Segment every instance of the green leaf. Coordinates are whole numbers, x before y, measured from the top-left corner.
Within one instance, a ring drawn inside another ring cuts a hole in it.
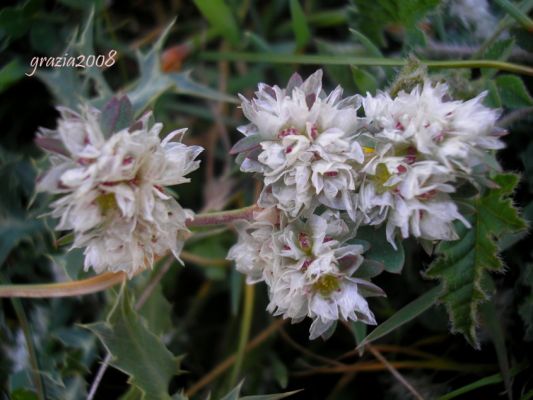
[[[383,57],[383,55],[379,48],[369,39],[359,31],[349,28],[351,29],[349,29],[351,33],[356,39],[356,40],[362,44],[371,56],[381,58],[379,57]]]
[[[191,79],[189,71],[178,73],[162,73],[160,65],[160,55],[163,44],[171,29],[174,23],[174,20],[165,30],[157,41],[149,51],[144,54],[138,51],[136,56],[140,71],[139,79],[134,88],[127,93],[132,105],[136,117],[162,94],[167,91],[172,91],[176,93],[187,94],[212,100],[239,103],[234,97],[219,92],[196,82]]]
[[[503,106],[510,108],[519,108],[533,105],[533,99],[529,93],[524,83],[520,77],[513,75],[501,75],[496,78],[496,84],[499,90]]]
[[[173,326],[171,318],[172,312],[172,306],[163,293],[161,281],[155,287],[148,299],[139,310],[139,312],[146,322],[148,329],[156,335],[160,337],[169,332]]]
[[[507,60],[510,55],[511,55],[515,42],[514,38],[510,38],[508,39],[500,40],[491,45],[483,55],[483,59],[498,60]],[[483,77],[488,78],[493,77],[497,71],[496,69],[483,68],[481,71]]]
[[[114,305],[105,322],[99,322],[85,325],[85,327],[95,333],[112,356],[111,365],[129,375],[131,383],[139,388],[144,394],[144,400],[157,400],[170,399],[168,392],[169,383],[173,376],[181,372],[179,367],[181,358],[174,356],[161,342],[159,338],[146,327],[146,323],[132,308],[131,302],[124,285]]]
[[[400,1],[392,0],[376,0],[372,1],[364,0],[352,0],[356,7],[355,23],[359,30],[375,42],[381,45],[385,44],[383,33],[384,28],[392,23],[398,24],[410,28],[416,25],[418,21],[439,4],[439,0],[404,0]]]
[[[45,227],[41,220],[37,220],[32,218],[25,220],[14,218],[0,218],[0,266],[4,263],[10,252],[20,243],[24,241],[31,242],[35,236],[44,232],[45,231]]]
[[[367,241],[370,245],[370,249],[364,254],[365,260],[374,261],[382,265],[387,272],[394,273],[401,273],[405,262],[405,256],[403,246],[401,240],[396,240],[397,251],[395,250],[387,240],[384,226],[378,228],[371,226],[363,226],[358,229],[357,234],[357,239],[361,239]]]
[[[297,50],[301,50],[305,48],[309,42],[311,38],[311,33],[303,10],[298,0],[290,0],[290,9],[292,20],[292,26],[296,41]]]
[[[378,88],[378,83],[374,75],[364,69],[353,66],[355,67],[351,67],[353,79],[360,93],[364,94],[368,93],[375,94]]]
[[[488,93],[484,100],[485,105],[489,107],[495,108],[499,108],[503,105],[502,104],[501,98],[499,93],[498,88],[494,80],[486,80],[485,83],[485,87]]]
[[[517,232],[526,229],[526,223],[521,219],[509,198],[518,182],[519,176],[512,174],[503,174],[495,176],[494,181],[500,188],[487,190],[485,194],[471,201],[471,205],[475,208],[476,213],[468,218],[471,225],[470,229],[459,223],[455,225],[459,237],[458,241],[442,242],[436,247],[436,252],[439,256],[430,266],[425,274],[429,277],[440,280],[445,284],[442,299],[447,308],[452,324],[451,329],[453,333],[462,333],[470,344],[476,348],[480,347],[476,335],[476,328],[478,321],[477,313],[479,304],[488,299],[490,288],[490,278],[487,272],[501,272],[503,268],[502,262],[498,257],[498,248],[495,241],[506,233]]]
[[[485,386],[497,384],[502,382],[503,379],[500,373],[485,377],[450,392],[438,398],[438,400],[450,400],[464,394]],[[523,370],[525,369],[524,366],[519,366],[511,369],[511,376],[515,376]]]
[[[505,336],[501,322],[501,319],[492,301],[488,301],[480,305],[480,311],[482,315],[485,327],[494,345],[496,352],[501,374],[503,376],[506,389],[509,393],[512,391],[511,385],[511,379],[509,362],[509,358],[505,342]]]
[[[430,290],[415,300],[411,302],[396,312],[388,319],[374,329],[369,335],[365,337],[359,345],[358,348],[362,348],[367,344],[372,342],[384,336],[397,329],[418,316],[430,308],[438,301],[443,289],[441,285],[440,285]]]
[[[234,46],[238,46],[240,39],[240,34],[238,29],[238,25],[231,10],[223,0],[194,0],[194,2],[202,14],[208,21],[212,27],[216,29],[220,34]]]

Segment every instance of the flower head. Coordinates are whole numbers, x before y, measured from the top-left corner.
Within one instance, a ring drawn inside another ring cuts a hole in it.
[[[163,126],[159,123],[150,126],[148,114],[130,127],[119,131],[106,138],[100,126],[100,111],[87,108],[79,114],[63,107],[56,131],[41,130],[36,142],[51,152],[52,167],[38,181],[37,190],[61,195],[52,205],[52,216],[60,219],[56,230],[73,230],[75,235],[73,247],[85,248],[85,268],[93,267],[98,273],[105,270],[127,272],[130,276],[139,270],[151,266],[157,256],[161,256],[170,250],[178,259],[187,230],[185,220],[193,218],[193,212],[182,208],[164,187],[188,182],[187,174],[199,167],[199,161],[195,160],[202,148],[198,146],[189,146],[171,140],[176,137],[181,138],[186,130],[173,131],[162,142],[158,136]]]
[[[359,105],[357,96],[342,99],[342,89],[338,87],[326,97],[322,90],[322,71],[320,69],[304,81],[297,75],[293,76],[285,89],[260,83],[255,99],[249,100],[241,96],[243,112],[251,123],[238,129],[246,136],[245,141],[256,144],[252,148],[248,148],[240,169],[247,172],[259,172],[264,176],[265,187],[258,203],[264,207],[276,206],[292,217],[311,213],[318,204],[323,204],[336,209],[347,210],[351,217],[355,219],[355,206],[353,194],[358,182],[358,166],[363,162],[364,156],[360,145],[355,139],[355,134],[360,125],[356,112]]]
[[[314,214],[305,219],[299,219],[279,224],[272,223],[275,219],[264,217],[279,212],[272,209],[264,212],[257,220],[242,226],[237,244],[231,248],[228,258],[235,260],[237,269],[247,275],[249,283],[261,281],[265,281],[269,288],[270,302],[267,309],[275,315],[279,315],[297,322],[308,316],[313,319],[310,331],[310,339],[328,335],[330,329],[337,320],[358,320],[370,324],[375,324],[375,319],[364,296],[373,295],[383,295],[382,291],[370,282],[353,276],[363,262],[363,246],[347,242],[353,235],[337,212],[327,211],[320,216]]]

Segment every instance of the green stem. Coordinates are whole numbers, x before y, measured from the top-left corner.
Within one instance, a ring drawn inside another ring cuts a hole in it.
[[[201,59],[208,61],[218,61],[222,60],[235,61],[293,64],[330,65],[384,66],[397,67],[406,65],[407,60],[398,58],[380,58],[349,56],[337,56],[313,54],[303,55],[271,53],[231,52],[203,52],[199,54]],[[430,68],[493,68],[515,73],[533,76],[533,68],[523,65],[507,62],[495,60],[463,60],[433,61],[421,60],[421,62]]]
[[[234,387],[240,374],[245,354],[246,345],[249,337],[252,319],[255,292],[255,288],[253,285],[245,284],[244,299],[244,307],[240,330],[238,347],[236,355],[236,360],[231,373],[230,382],[231,387]]]

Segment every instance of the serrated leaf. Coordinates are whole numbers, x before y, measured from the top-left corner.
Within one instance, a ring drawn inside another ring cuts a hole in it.
[[[303,10],[298,0],[290,0],[290,9],[292,21],[292,26],[296,41],[297,50],[303,50],[309,42],[311,38],[311,33]]]
[[[405,255],[402,243],[400,240],[396,240],[397,251],[395,250],[387,240],[384,226],[378,228],[371,226],[363,226],[358,229],[357,234],[357,239],[361,239],[370,243],[370,249],[364,253],[365,260],[375,261],[383,265],[384,269],[388,272],[393,273],[399,273],[401,272],[405,262]]]
[[[388,319],[379,325],[359,344],[358,348],[362,348],[367,344],[372,342],[384,336],[397,329],[418,316],[434,305],[438,300],[442,292],[442,286],[439,285],[408,304],[396,312]]]
[[[161,342],[155,334],[148,330],[145,322],[133,309],[130,298],[126,291],[124,286],[105,322],[99,322],[85,325],[85,327],[95,333],[112,356],[111,365],[129,375],[131,383],[143,391],[145,400],[157,400],[170,399],[168,392],[169,383],[173,376],[181,372],[179,367],[180,363],[180,358],[173,355]]]
[[[236,22],[231,9],[223,0],[194,0],[194,2],[202,14],[208,21],[211,25],[214,28],[228,41],[235,46],[239,45],[240,35],[237,22]]]
[[[121,130],[129,127],[133,122],[133,112],[132,105],[127,96],[123,96],[119,97],[115,96],[103,107],[100,117],[100,124],[103,134],[107,137],[114,133],[121,131]]]
[[[447,308],[452,325],[452,332],[462,333],[471,345],[478,348],[479,344],[477,340],[476,331],[479,304],[487,299],[489,295],[489,277],[488,272],[501,272],[503,268],[502,262],[498,257],[498,248],[495,241],[504,234],[520,231],[526,229],[526,223],[520,218],[509,197],[512,193],[519,180],[518,176],[513,174],[502,174],[494,177],[494,182],[499,185],[499,189],[491,189],[471,202],[477,213],[468,218],[472,226],[470,229],[459,223],[455,226],[460,239],[449,242],[442,242],[436,247],[436,252],[439,256],[430,266],[426,272],[427,277],[441,280],[444,284],[444,290],[442,299]]]
[[[513,75],[501,75],[496,78],[496,84],[498,88],[503,106],[510,108],[519,108],[533,105],[533,99],[529,93],[524,83],[520,77]]]

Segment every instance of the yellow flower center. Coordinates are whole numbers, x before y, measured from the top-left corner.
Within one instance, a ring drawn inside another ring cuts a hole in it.
[[[96,201],[100,209],[103,214],[107,214],[109,212],[118,208],[118,205],[114,193],[108,193],[100,195],[96,199]]]
[[[328,297],[336,290],[340,289],[340,285],[339,280],[336,276],[332,275],[324,275],[319,278],[313,285],[313,289],[317,292],[324,297]]]

